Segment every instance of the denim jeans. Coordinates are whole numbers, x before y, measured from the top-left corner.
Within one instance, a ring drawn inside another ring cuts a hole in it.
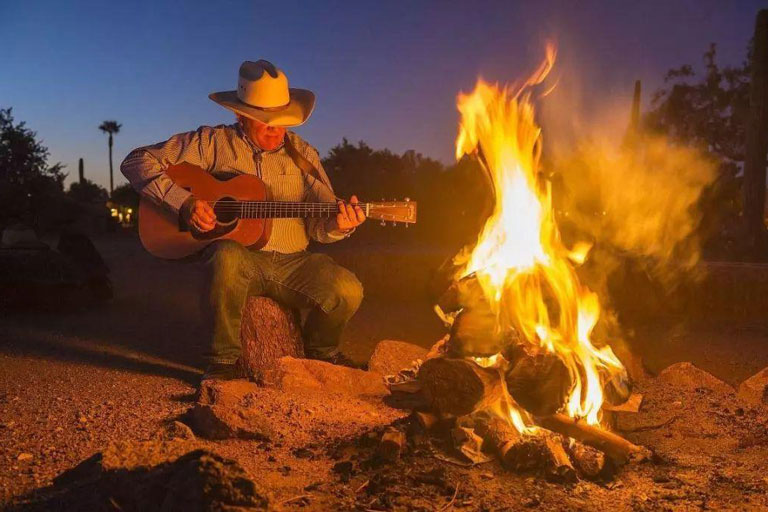
[[[204,255],[208,267],[206,289],[203,299],[204,318],[213,334],[212,347],[207,359],[212,363],[235,363],[241,352],[240,332],[242,311],[249,296],[267,296],[290,308],[310,310],[305,322],[303,332],[306,354],[312,357],[331,356],[337,349],[343,329],[360,305],[363,296],[362,285],[353,273],[337,264],[329,256],[304,251],[290,254],[250,250],[233,241],[224,240],[211,244]]]

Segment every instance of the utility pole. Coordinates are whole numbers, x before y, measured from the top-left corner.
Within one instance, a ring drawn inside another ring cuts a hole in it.
[[[79,176],[79,182],[82,186],[85,182],[84,173],[84,161],[82,157],[81,159],[80,157],[78,166]]]

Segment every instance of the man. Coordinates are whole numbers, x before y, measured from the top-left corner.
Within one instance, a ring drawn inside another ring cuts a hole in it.
[[[137,191],[179,215],[181,223],[194,230],[209,231],[216,226],[216,215],[212,208],[172,182],[165,172],[168,167],[183,162],[194,164],[212,173],[250,173],[263,180],[275,201],[333,202],[337,200],[315,149],[286,127],[299,126],[309,119],[316,98],[310,90],[289,88],[286,75],[267,60],[241,64],[237,90],[210,94],[209,98],[238,115],[235,125],[204,126],[195,131],[176,135],[166,141],[132,151],[121,164],[121,170]],[[339,200],[339,215],[330,219],[274,219],[270,240],[261,250],[250,250],[233,241],[219,241],[209,246],[204,255],[209,268],[207,292],[203,298],[205,318],[212,333],[212,346],[208,355],[209,363],[204,378],[230,379],[240,377],[236,362],[240,354],[240,329],[242,309],[249,295],[266,295],[290,307],[311,309],[303,328],[306,356],[340,364],[352,363],[337,350],[342,330],[362,301],[362,286],[353,273],[336,264],[330,257],[305,251],[310,238],[323,243],[335,242],[349,236],[366,218],[353,195],[349,205]],[[305,172],[309,163],[311,172]]]

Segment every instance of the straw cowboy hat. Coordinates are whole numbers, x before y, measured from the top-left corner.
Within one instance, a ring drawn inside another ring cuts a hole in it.
[[[238,90],[211,93],[208,98],[238,114],[275,126],[293,127],[303,124],[311,115],[315,102],[315,93],[305,89],[289,88],[286,74],[265,59],[254,62],[245,60],[239,68]]]

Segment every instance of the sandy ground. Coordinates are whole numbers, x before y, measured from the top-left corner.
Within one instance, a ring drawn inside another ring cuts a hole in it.
[[[110,266],[115,287],[115,300],[98,308],[66,313],[0,313],[0,507],[37,488],[50,485],[52,478],[118,439],[151,439],[162,425],[182,414],[190,405],[202,367],[201,354],[207,340],[198,323],[199,266],[159,261],[144,253],[133,234],[117,234],[98,239],[97,245]],[[694,484],[643,471],[622,483],[621,500],[609,487],[583,483],[564,494],[549,484],[492,470],[466,470],[432,460],[413,460],[414,468],[427,472],[444,465],[442,480],[451,484],[426,495],[415,489],[413,498],[422,510],[437,509],[449,500],[454,481],[466,482],[466,491],[455,504],[469,509],[498,510],[552,505],[549,509],[589,509],[592,498],[606,508],[616,498],[616,509],[696,509],[705,507],[708,500],[695,493],[694,500],[659,497],[643,501],[631,495],[632,478],[644,478],[645,483],[665,478],[667,484],[694,488]],[[768,364],[768,327],[742,325],[695,328],[680,332],[662,332],[651,328],[637,336],[648,368],[655,372],[674,362],[689,360],[734,386]],[[342,349],[356,360],[365,360],[380,339],[401,339],[427,347],[444,334],[427,300],[389,300],[369,294],[345,335]],[[280,500],[302,494],[305,487],[330,480],[333,457],[295,457],[286,452],[279,457],[266,453],[254,456],[247,469],[261,471]],[[320,510],[331,505],[354,510],[356,501],[343,493],[350,484],[333,483],[310,508]],[[740,510],[740,488],[727,485],[732,473],[713,482],[695,483],[705,488],[712,485],[730,489],[718,504]],[[218,442],[217,448],[228,457],[254,450],[245,441]],[[756,510],[764,504],[766,482],[749,483],[751,491]],[[754,459],[746,456],[742,472],[759,472]],[[705,403],[721,411],[722,403],[706,397]],[[756,455],[765,456],[761,440]],[[380,471],[367,478],[387,478]],[[683,462],[696,474],[694,462]],[[663,403],[661,390],[655,399]],[[640,436],[637,441],[653,442]]]
[[[111,439],[150,437],[164,421],[186,409],[204,368],[202,354],[208,340],[198,320],[201,265],[161,261],[145,253],[134,233],[107,235],[95,241],[110,268],[116,297],[108,304],[87,310],[62,313],[0,312],[0,503],[49,482],[52,477],[103,447]],[[443,335],[443,327],[427,302],[390,301],[367,296],[344,336],[343,350],[355,359],[365,362],[380,339],[404,339],[428,347]],[[34,455],[30,461],[17,461],[22,452]]]

